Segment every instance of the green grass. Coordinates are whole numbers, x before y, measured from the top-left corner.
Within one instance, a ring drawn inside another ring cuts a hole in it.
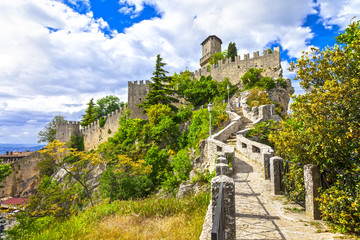
[[[37,232],[33,232],[29,235],[17,239],[85,239],[164,239],[163,236],[171,236],[178,233],[184,239],[198,239],[201,233],[202,225],[210,199],[209,194],[204,193],[197,196],[194,196],[183,199],[170,198],[166,199],[160,199],[153,197],[136,201],[132,200],[126,201],[116,201],[110,204],[105,201],[87,209],[79,214],[62,221],[58,221],[52,222]],[[108,233],[103,235],[105,230]]]

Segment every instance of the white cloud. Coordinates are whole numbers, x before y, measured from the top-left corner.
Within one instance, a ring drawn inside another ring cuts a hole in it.
[[[360,0],[318,0],[317,2],[320,7],[320,15],[322,19],[324,26],[329,27],[333,25],[338,25],[343,31],[350,23],[352,18],[356,16],[356,20],[360,20]]]
[[[156,54],[160,53],[168,65],[166,69],[171,73],[187,69],[194,70],[198,68],[201,55],[201,43],[209,34],[215,34],[223,40],[223,49],[230,41],[236,43],[239,53],[253,52],[267,48],[270,42],[279,42],[291,57],[298,57],[301,50],[308,48],[307,41],[314,36],[310,28],[302,27],[305,17],[315,12],[312,0],[298,1],[233,0],[221,1],[200,0],[196,1],[188,0],[119,0],[119,11],[134,17],[142,13],[145,4],[155,7],[162,17],[142,21],[127,28],[122,34],[109,28],[108,23],[102,19],[94,19],[91,10],[82,15],[60,1],[44,0],[25,1],[21,0],[13,0],[0,3],[0,48],[1,55],[0,60],[0,124],[13,125],[11,121],[16,118],[24,118],[20,126],[8,131],[5,126],[0,126],[0,134],[9,136],[11,132],[32,132],[26,139],[34,138],[38,129],[57,114],[62,114],[72,120],[78,120],[91,97],[96,99],[109,94],[118,94],[123,101],[127,101],[127,81],[150,79],[153,70]],[[333,7],[330,1],[319,0],[322,16],[329,23],[336,22],[342,24],[341,16],[346,16],[352,13],[350,8],[358,6],[358,1],[353,1],[346,6],[345,0]],[[71,0],[73,6],[90,8],[91,0]],[[33,115],[29,119],[23,112],[33,112],[42,117],[41,121]],[[104,34],[105,29],[111,36]],[[0,138],[0,142],[4,142],[4,138]],[[333,16],[340,13],[339,17]]]

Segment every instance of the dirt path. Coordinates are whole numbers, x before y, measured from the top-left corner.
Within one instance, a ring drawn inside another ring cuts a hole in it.
[[[264,179],[263,168],[259,163],[248,159],[237,152],[235,162],[235,172],[232,176],[235,182],[236,222],[236,239],[309,239],[313,240],[324,239],[346,239],[343,235],[327,232],[328,229],[322,221],[309,220],[301,207],[295,204],[284,204],[287,199],[283,196],[275,196],[270,191],[270,181]]]

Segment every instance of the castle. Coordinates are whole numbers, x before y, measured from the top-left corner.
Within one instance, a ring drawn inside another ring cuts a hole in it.
[[[232,63],[230,58],[223,62],[219,61],[218,65],[209,65],[208,61],[212,54],[221,51],[222,40],[215,35],[211,35],[202,42],[202,56],[200,59],[200,64],[201,68],[192,73],[193,78],[199,78],[202,76],[210,76],[218,81],[222,81],[227,77],[233,85],[241,85],[241,76],[250,68],[263,68],[262,75],[274,78],[282,77],[282,69],[280,63],[280,50],[278,46],[272,50],[264,50],[263,55],[259,56],[259,52],[254,52],[252,57],[246,53],[243,59],[238,55]],[[99,144],[107,140],[107,138],[113,136],[118,129],[119,117],[124,113],[125,109],[120,109],[106,116],[107,122],[102,128],[97,121],[86,127],[81,130],[79,122],[67,122],[58,124],[56,128],[56,139],[63,142],[69,141],[72,134],[84,137],[85,150],[89,150],[94,148]],[[142,81],[128,82],[128,108],[130,111],[130,118],[148,119],[146,115],[142,113],[143,109],[137,107],[137,105],[143,102],[150,90],[149,86],[150,80]]]

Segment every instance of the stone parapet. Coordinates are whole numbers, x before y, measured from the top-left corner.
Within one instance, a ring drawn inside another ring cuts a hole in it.
[[[233,178],[224,175],[220,175],[213,178],[211,182],[211,190],[212,215],[213,222],[214,220],[215,211],[219,193],[221,183],[223,187],[223,191],[225,222],[225,239],[232,240],[236,239],[236,235],[235,212],[235,184]]]
[[[274,152],[272,148],[270,146],[250,140],[245,137],[241,134],[242,130],[241,132],[240,130],[240,135],[238,131],[236,138],[237,139],[236,143],[236,147],[237,151],[238,151],[250,159],[256,160],[258,162],[264,165],[265,165],[265,159],[266,161],[269,157],[268,155],[272,156]]]

